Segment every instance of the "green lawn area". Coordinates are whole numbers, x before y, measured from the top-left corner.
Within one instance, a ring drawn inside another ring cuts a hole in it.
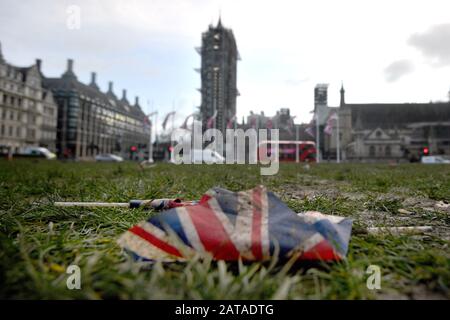
[[[436,165],[407,164],[395,166],[382,164],[322,164],[304,168],[302,164],[282,164],[276,176],[260,176],[258,166],[231,165],[201,165],[181,166],[161,164],[143,170],[135,163],[108,164],[96,163],[20,160],[12,162],[0,161],[0,298],[51,299],[100,299],[109,298],[134,299],[308,299],[450,298],[450,209],[446,204],[450,202],[450,165]],[[132,225],[148,217],[154,212],[140,210],[118,209],[54,208],[53,201],[99,201],[126,202],[131,199],[178,197],[188,200],[197,199],[211,187],[218,186],[235,191],[249,189],[261,183],[282,198],[294,211],[316,210],[329,214],[353,217],[354,223],[347,260],[338,263],[316,266],[264,263],[227,263],[197,259],[184,263],[144,265],[134,262],[116,243],[117,238]],[[433,232],[420,235],[368,235],[363,231],[369,226],[414,226],[433,225]],[[66,286],[66,267],[73,263],[82,269],[81,290],[69,290]],[[369,290],[366,285],[368,265],[378,265],[382,271],[381,290]]]

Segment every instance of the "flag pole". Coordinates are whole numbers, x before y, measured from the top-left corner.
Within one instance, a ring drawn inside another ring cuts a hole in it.
[[[337,163],[340,163],[340,127],[339,116],[338,112],[336,112],[337,120],[336,118],[337,130],[336,144],[337,150],[336,149],[337,154]]]
[[[316,105],[315,111],[316,121],[316,162],[319,163],[320,163],[320,140],[319,136],[320,132],[319,127],[319,105]]]
[[[300,162],[299,161],[299,143],[298,145],[299,137],[299,128],[297,124],[296,126],[294,122],[295,127],[296,131],[296,163]]]

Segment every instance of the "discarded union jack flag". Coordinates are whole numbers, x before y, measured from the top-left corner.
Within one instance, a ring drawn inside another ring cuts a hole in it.
[[[149,219],[132,227],[120,237],[119,244],[127,250],[132,252],[138,260],[180,261],[188,259],[197,253],[210,254],[214,259],[231,261],[241,259],[249,261],[266,260],[277,254],[280,259],[288,259],[296,254],[299,260],[318,260],[331,261],[345,258],[351,231],[352,220],[348,218],[324,215],[318,212],[295,213],[273,194],[261,186],[244,192],[232,192],[224,189],[216,188],[209,190],[196,205],[177,207],[153,216]]]

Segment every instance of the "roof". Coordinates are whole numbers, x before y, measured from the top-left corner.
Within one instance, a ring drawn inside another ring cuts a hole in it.
[[[450,103],[446,102],[439,102],[431,103],[414,103],[392,104],[345,104],[346,107],[351,109],[353,127],[368,129],[373,129],[378,127],[383,128],[401,128],[413,123],[436,122],[441,122],[450,121]]]
[[[114,95],[102,92],[94,86],[89,85],[79,82],[76,78],[72,77],[63,77],[59,78],[43,78],[44,87],[55,90],[73,90],[93,100],[96,100],[102,104],[107,105],[111,109],[121,113],[129,115],[140,120],[141,120],[146,116],[139,106],[134,106],[120,100]]]

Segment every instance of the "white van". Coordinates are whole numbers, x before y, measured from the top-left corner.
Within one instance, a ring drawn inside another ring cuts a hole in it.
[[[217,164],[221,164],[225,162],[225,158],[215,151],[208,149],[203,150],[195,149],[191,151],[191,163],[193,164],[198,163]],[[181,158],[180,161],[175,161],[175,156],[172,152],[170,162],[173,163],[184,163],[182,162],[183,160],[181,155],[181,157],[177,155],[177,157]]]

